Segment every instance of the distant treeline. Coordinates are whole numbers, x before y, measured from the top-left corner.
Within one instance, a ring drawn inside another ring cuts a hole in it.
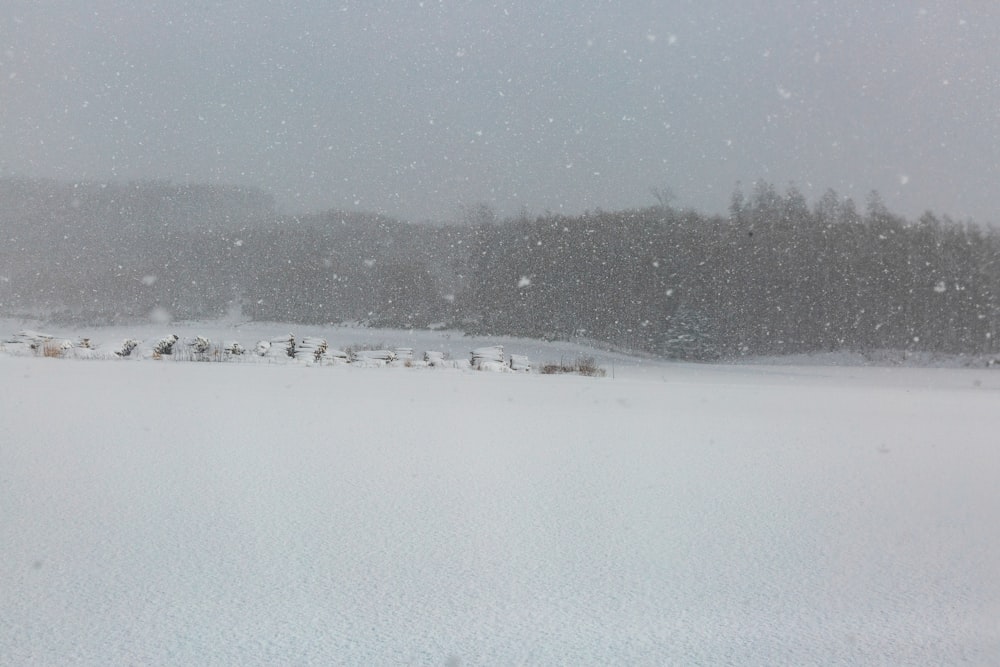
[[[761,182],[748,195],[736,190],[727,216],[711,216],[665,204],[638,210],[498,220],[488,207],[469,208],[461,224],[439,226],[406,224],[377,215],[335,212],[308,216],[279,216],[269,197],[251,189],[152,183],[74,186],[47,181],[0,179],[0,315],[36,314],[84,323],[128,321],[160,307],[179,319],[216,317],[238,305],[249,319],[317,323],[357,322],[398,327],[450,326],[481,334],[590,339],[661,355],[695,359],[847,349],[861,351],[885,348],[962,353],[996,353],[1000,326],[1000,238],[996,233],[928,213],[915,222],[890,213],[873,192],[861,213],[853,201],[830,191],[812,205],[793,187],[782,193]]]

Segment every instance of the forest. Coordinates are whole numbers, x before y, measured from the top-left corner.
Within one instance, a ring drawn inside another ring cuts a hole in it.
[[[994,230],[927,212],[915,221],[895,215],[873,191],[862,207],[831,190],[811,204],[793,185],[781,191],[765,181],[733,193],[727,216],[671,207],[668,197],[647,208],[566,216],[549,214],[500,219],[488,205],[468,206],[457,224],[411,224],[375,214],[336,211],[307,215],[279,215],[270,196],[252,188],[146,182],[107,184],[0,178],[0,315],[94,324],[142,320],[155,310],[176,319],[214,318],[239,310],[244,319],[318,324],[356,322],[383,327],[450,327],[469,333],[596,341],[619,349],[692,360],[829,351],[914,350],[948,353],[997,353],[1000,322],[1000,238]]]

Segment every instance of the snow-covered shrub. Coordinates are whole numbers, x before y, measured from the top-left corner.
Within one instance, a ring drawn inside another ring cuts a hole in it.
[[[590,356],[585,356],[577,358],[576,362],[576,372],[581,375],[590,376],[597,376],[602,377],[606,375],[606,371],[598,366],[594,357]]]
[[[114,350],[115,355],[123,358],[125,357],[129,357],[139,344],[137,340],[129,338],[122,342],[118,349]]]
[[[209,361],[214,358],[218,359],[218,351],[215,350],[209,338],[200,335],[186,341],[186,346],[189,351],[189,360],[200,361]]]
[[[546,363],[541,366],[541,374],[576,374],[595,377],[605,377],[606,371],[598,366],[594,357],[588,356],[583,356],[576,359],[573,363],[567,364],[563,362],[556,363],[552,362]]]
[[[424,360],[429,366],[436,367],[445,366],[445,354],[440,351],[425,351],[424,356]]]
[[[179,338],[176,334],[171,334],[159,340],[153,347],[153,353],[154,359],[164,355],[169,355],[173,354],[173,349]]]
[[[226,355],[239,356],[244,354],[245,350],[239,342],[235,341],[228,341],[223,344],[223,351]]]

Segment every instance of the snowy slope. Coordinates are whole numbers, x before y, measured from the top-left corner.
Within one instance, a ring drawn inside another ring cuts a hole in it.
[[[991,370],[701,366],[617,361],[615,378],[495,374],[448,370],[66,360],[0,355],[0,664],[464,664],[982,664],[1000,662],[1000,409],[1000,373]],[[534,355],[557,352],[539,343]]]

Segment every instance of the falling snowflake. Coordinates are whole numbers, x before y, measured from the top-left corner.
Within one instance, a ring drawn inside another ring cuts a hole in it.
[[[157,307],[150,310],[149,317],[150,321],[156,324],[166,324],[171,322],[172,316],[168,310],[162,307]]]

